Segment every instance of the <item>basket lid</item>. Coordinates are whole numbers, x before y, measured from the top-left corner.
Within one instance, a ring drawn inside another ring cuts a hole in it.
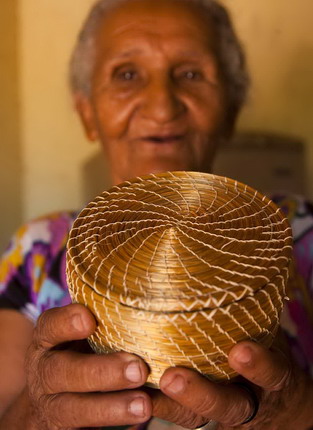
[[[128,307],[157,312],[179,312],[218,308],[243,299],[275,281],[289,265],[292,249],[291,229],[286,219],[278,208],[270,199],[248,186],[226,177],[194,172],[169,172],[139,177],[116,186],[95,198],[79,215],[75,221],[69,237],[67,256],[69,289],[73,298],[80,283],[74,279],[80,279],[91,293]]]

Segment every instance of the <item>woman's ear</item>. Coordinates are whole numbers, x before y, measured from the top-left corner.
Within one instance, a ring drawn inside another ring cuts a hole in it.
[[[91,141],[95,141],[98,139],[98,135],[97,128],[95,122],[94,115],[90,100],[87,96],[78,92],[73,95],[75,109],[79,116],[85,132],[86,137]]]

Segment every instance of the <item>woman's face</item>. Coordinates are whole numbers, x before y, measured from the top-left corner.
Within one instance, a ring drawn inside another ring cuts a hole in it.
[[[77,104],[90,140],[100,140],[104,148],[110,163],[113,183],[118,183],[138,175],[171,170],[186,170],[209,171],[217,142],[216,136],[221,129],[224,120],[223,89],[219,79],[216,61],[213,54],[214,37],[210,29],[208,18],[203,18],[203,10],[193,4],[171,0],[130,0],[109,11],[103,20],[103,24],[97,38],[97,58],[92,81],[91,97]]]

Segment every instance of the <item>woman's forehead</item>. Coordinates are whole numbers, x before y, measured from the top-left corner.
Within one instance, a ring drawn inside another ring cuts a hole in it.
[[[101,50],[110,47],[114,47],[114,43],[127,43],[128,38],[138,39],[151,36],[169,37],[168,41],[175,40],[185,43],[192,42],[203,46],[207,44],[212,47],[214,37],[213,36],[212,26],[208,15],[203,13],[203,8],[191,1],[173,0],[129,0],[119,4],[105,14],[98,35],[97,40]]]

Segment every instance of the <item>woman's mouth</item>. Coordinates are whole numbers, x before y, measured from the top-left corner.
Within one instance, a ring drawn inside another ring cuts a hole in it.
[[[183,138],[183,135],[150,135],[152,136],[147,136],[142,138],[141,140],[143,141],[150,142],[154,144],[171,144],[180,142]]]

